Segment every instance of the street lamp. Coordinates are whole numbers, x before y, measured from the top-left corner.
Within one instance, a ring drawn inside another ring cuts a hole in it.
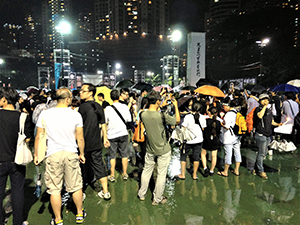
[[[59,25],[55,27],[57,31],[61,34],[61,40],[60,44],[61,52],[61,85],[59,86],[67,86],[66,82],[65,84],[64,69],[64,36],[65,34],[69,34],[71,31],[71,25],[66,20],[62,20]]]
[[[260,41],[256,41],[256,42],[258,45],[260,49],[260,74],[257,76],[264,76],[262,68],[263,67],[262,63],[263,55],[263,47],[267,46],[270,41],[270,39],[268,38],[266,38]]]
[[[176,49],[175,47],[175,43],[181,40],[182,36],[182,32],[179,30],[174,30],[172,33],[171,37],[172,43],[172,54],[173,52],[172,59],[172,87],[177,86],[178,84],[178,71],[174,72],[174,67],[175,53]]]
[[[4,63],[4,61],[1,57],[0,60],[0,65],[1,69],[0,73],[1,71],[0,76],[1,76],[0,79],[0,84],[2,84],[3,87],[3,84],[1,83],[3,83],[2,79],[3,79],[2,75],[3,77],[2,70],[2,66]]]

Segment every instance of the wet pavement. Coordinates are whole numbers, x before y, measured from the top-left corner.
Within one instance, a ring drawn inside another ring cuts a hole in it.
[[[86,198],[84,206],[88,214],[84,224],[94,225],[103,224],[141,224],[145,225],[182,224],[253,224],[300,224],[300,197],[299,193],[300,185],[300,148],[293,153],[284,153],[274,152],[273,156],[268,156],[264,162],[269,180],[264,180],[257,176],[250,174],[243,163],[240,170],[240,176],[231,175],[227,178],[216,175],[206,178],[199,173],[199,180],[193,180],[187,171],[185,180],[176,181],[169,179],[166,186],[165,194],[168,198],[168,202],[163,205],[155,206],[151,205],[152,192],[148,191],[145,201],[141,202],[137,197],[137,193],[139,186],[139,178],[140,172],[137,167],[129,167],[130,180],[122,181],[120,173],[117,174],[115,183],[110,183],[109,188],[112,197],[110,201],[106,201],[98,197],[96,191],[89,187],[86,192]],[[26,196],[26,211],[28,215],[27,219],[30,225],[48,225],[51,218],[48,208],[48,198],[43,197],[38,199],[34,196],[35,184],[33,180],[36,173],[34,165],[30,164],[27,171],[27,179],[25,192]],[[169,170],[169,176],[171,177],[179,173],[180,169],[179,155],[174,152]],[[75,217],[72,212],[63,208],[64,225],[75,224]],[[243,148],[242,151],[244,163],[247,158],[255,157],[256,153],[249,149]],[[11,216],[7,224],[11,224]]]

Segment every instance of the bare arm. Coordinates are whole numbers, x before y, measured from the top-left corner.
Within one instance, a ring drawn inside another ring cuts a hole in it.
[[[178,107],[177,101],[175,99],[173,100],[172,101],[173,105],[174,103],[175,110],[176,124],[179,124],[180,122],[180,113]]]
[[[105,123],[101,125],[103,136],[103,143],[105,148],[106,148],[110,147],[110,143],[107,137],[107,127],[106,123]]]
[[[34,149],[35,149],[34,152],[34,161],[35,165],[36,165],[40,164],[38,162],[38,148],[41,135],[42,134],[46,131],[45,130],[44,128],[37,127],[37,133],[35,138]]]
[[[75,134],[75,136],[79,150],[80,154],[79,155],[79,159],[81,163],[85,163],[84,150],[85,145],[83,131],[83,127],[76,127]]]
[[[267,105],[263,106],[263,107],[261,111],[257,113],[258,118],[261,119],[262,119],[264,115],[267,108]]]

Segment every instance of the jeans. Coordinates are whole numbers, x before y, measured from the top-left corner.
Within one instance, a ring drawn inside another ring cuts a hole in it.
[[[144,198],[148,189],[150,179],[152,175],[155,165],[155,158],[157,157],[157,176],[155,188],[153,195],[154,195],[153,200],[159,203],[163,198],[164,188],[165,190],[166,177],[168,168],[171,158],[171,151],[161,156],[157,156],[153,154],[147,152],[145,156],[145,165],[142,173],[141,180],[141,186],[138,192],[138,196],[142,198],[143,196]]]
[[[10,176],[11,188],[11,202],[13,213],[13,225],[20,225],[22,224],[24,220],[23,216],[24,198],[24,186],[25,180],[26,168],[27,167],[18,165],[13,162],[0,162],[0,225],[3,225],[4,217],[3,219],[4,214],[3,207],[3,200],[5,196],[5,190],[8,176]]]
[[[267,153],[268,149],[268,145],[270,144],[271,138],[272,137],[267,137],[261,134],[256,133],[255,136],[256,144],[257,142],[258,151],[256,159],[256,165],[259,173],[264,172],[263,161],[263,160]]]
[[[240,141],[239,137],[237,140],[230,144],[224,144],[225,154],[225,164],[230,165],[232,164],[232,153],[234,154],[235,158],[235,162],[238,163],[242,162],[242,160],[240,148]]]

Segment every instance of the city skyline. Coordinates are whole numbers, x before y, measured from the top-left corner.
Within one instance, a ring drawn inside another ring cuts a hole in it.
[[[197,0],[170,0],[170,26],[178,25],[184,28],[187,32],[194,31],[204,31],[204,14],[207,9],[209,0],[205,0],[201,1]],[[26,14],[33,13],[42,8],[42,1],[40,0],[22,1],[24,0],[0,0],[0,24],[1,26],[6,23],[21,25],[23,25],[25,21]],[[86,13],[90,12],[94,14],[94,0],[73,0],[72,5],[73,11],[72,16],[76,16],[79,12]]]

